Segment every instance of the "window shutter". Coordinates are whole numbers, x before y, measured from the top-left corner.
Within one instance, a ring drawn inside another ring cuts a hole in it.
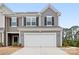
[[[24,26],[26,26],[26,17],[24,17]]]
[[[47,18],[45,16],[44,21],[44,25],[48,25],[45,23],[47,22]]]
[[[19,26],[19,20],[17,16],[17,26]]]
[[[54,17],[52,17],[52,25],[54,25]]]
[[[36,17],[36,24],[38,27],[39,23],[39,17]]]
[[[10,25],[11,27],[11,17],[9,17]]]

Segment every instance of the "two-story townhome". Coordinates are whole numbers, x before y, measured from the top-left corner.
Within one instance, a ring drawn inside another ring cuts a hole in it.
[[[34,12],[36,11],[32,12],[14,12],[8,8],[8,7],[3,4],[0,4],[0,42],[7,46],[12,46],[14,43],[21,44],[26,47],[26,46],[30,46],[45,47],[50,47],[48,46],[53,47],[62,46],[62,29],[59,25],[58,22],[59,24],[59,20],[60,12],[54,8],[54,7],[49,4],[44,9],[39,12]]]

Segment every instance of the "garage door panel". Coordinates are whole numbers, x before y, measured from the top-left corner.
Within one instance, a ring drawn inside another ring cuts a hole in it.
[[[56,46],[56,34],[54,33],[50,34],[52,33],[31,33],[33,34],[29,33],[27,34],[26,32],[24,35],[24,46]]]

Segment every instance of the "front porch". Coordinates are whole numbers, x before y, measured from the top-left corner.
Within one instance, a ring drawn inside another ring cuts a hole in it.
[[[9,46],[13,46],[15,44],[19,44],[19,33],[9,33],[7,34],[8,38],[8,39],[7,43],[8,41],[7,45]]]

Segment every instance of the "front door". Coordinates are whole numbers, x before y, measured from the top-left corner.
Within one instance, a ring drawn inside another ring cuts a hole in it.
[[[12,45],[16,43],[18,43],[18,35],[13,35],[12,38]]]

